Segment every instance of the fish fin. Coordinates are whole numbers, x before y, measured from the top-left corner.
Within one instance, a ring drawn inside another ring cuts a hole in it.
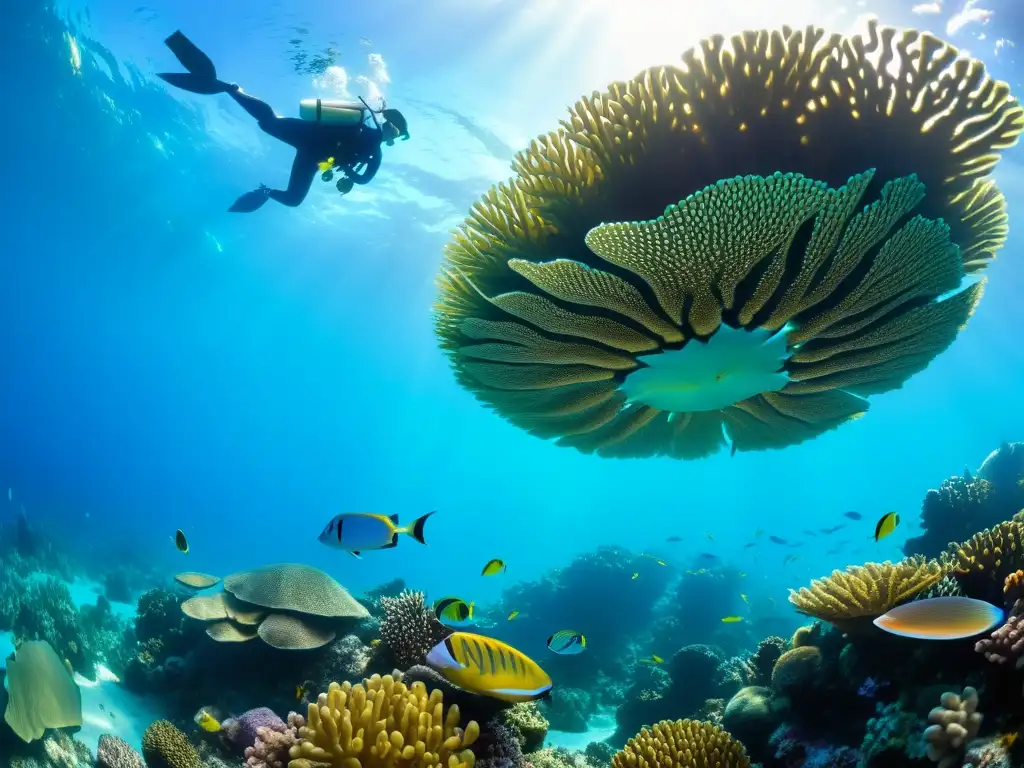
[[[394,524],[397,526],[399,522],[399,516],[397,513],[389,516],[389,520]]]
[[[395,533],[392,538],[391,542],[379,548],[381,549],[388,549],[397,547],[398,543],[398,535],[399,534]]]
[[[358,551],[350,551],[349,554],[358,559],[360,559],[362,554]]]
[[[432,511],[415,520],[412,525],[405,529],[407,533],[413,537],[417,541],[422,544],[426,544],[424,537],[424,527],[428,518],[433,515],[437,511]]]

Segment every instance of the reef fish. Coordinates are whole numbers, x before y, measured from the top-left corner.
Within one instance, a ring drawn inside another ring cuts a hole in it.
[[[740,616],[728,616],[721,619],[722,623],[737,623],[742,621],[744,619]]]
[[[435,512],[430,512],[418,518],[410,526],[398,527],[398,515],[389,516],[373,513],[345,513],[337,515],[331,520],[318,537],[320,542],[330,547],[345,550],[357,558],[362,551],[393,548],[397,545],[399,534],[408,534],[421,544],[425,544],[424,535],[425,522]]]
[[[769,536],[769,540],[776,544],[784,545],[789,543],[784,539],[773,535]]]
[[[845,527],[845,524],[839,524],[832,527],[819,529],[822,533],[828,535],[836,532],[840,530]]]
[[[189,546],[187,540],[183,531],[179,529],[176,532],[174,541],[177,549],[181,552],[187,554],[189,551]]]
[[[542,698],[552,687],[551,678],[538,664],[517,649],[492,638],[464,632],[455,632],[429,651],[426,662],[450,682],[468,691],[514,703]]]
[[[1005,614],[1003,609],[984,601],[962,596],[950,596],[918,600],[896,607],[873,621],[875,625],[889,633],[909,638],[933,640],[953,640],[966,638],[991,631],[1003,622]]]
[[[472,620],[474,611],[474,603],[467,603],[460,598],[452,597],[447,597],[439,600],[434,604],[434,612],[436,617],[444,623],[453,624],[461,624]]]
[[[900,522],[900,518],[897,512],[888,512],[880,518],[875,527],[874,538],[876,542],[880,541],[894,532]]]
[[[506,619],[509,621],[513,620],[520,615],[520,612],[516,610],[512,610]]]
[[[854,520],[862,520],[862,515],[855,511],[848,511],[842,514],[848,518]]]
[[[547,647],[555,653],[562,655],[573,655],[581,653],[586,649],[586,637],[580,633],[570,630],[560,630],[547,639]]]
[[[507,571],[507,566],[503,560],[499,559],[492,559],[486,563],[482,570],[481,575],[488,576],[499,574]]]
[[[199,727],[205,731],[211,733],[218,733],[221,729],[221,723],[208,712],[205,709],[200,711],[195,715],[194,720]]]
[[[664,659],[657,655],[653,654],[649,657],[638,659],[639,663],[654,666],[658,665],[663,663]]]

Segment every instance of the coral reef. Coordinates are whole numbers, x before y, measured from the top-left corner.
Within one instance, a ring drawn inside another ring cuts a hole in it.
[[[426,604],[424,593],[405,590],[396,597],[381,596],[380,601],[382,615],[380,633],[382,644],[386,646],[394,662],[399,668],[404,669],[423,663],[428,652],[451,632],[440,623]]]
[[[771,682],[772,689],[778,694],[792,697],[808,690],[820,682],[820,672],[824,661],[819,647],[807,645],[794,648],[781,655],[776,663],[772,673]]]
[[[758,686],[744,687],[733,696],[725,707],[722,718],[723,727],[741,741],[749,750],[751,745],[760,745],[765,743],[778,724],[780,718],[773,705],[773,691],[769,688]],[[755,758],[760,756],[753,752]]]
[[[584,756],[592,768],[604,768],[610,764],[612,759],[616,752],[615,748],[604,742],[590,742],[584,750]]]
[[[694,720],[664,721],[654,724],[650,729],[644,728],[612,757],[612,768],[683,768],[688,765],[697,768],[749,768],[750,762],[743,746],[720,727]]]
[[[1002,510],[992,504],[992,485],[988,481],[968,476],[952,477],[943,482],[938,489],[929,490],[922,505],[921,522],[923,533],[919,536],[908,538],[903,548],[904,554],[908,556],[920,555],[929,558],[937,558],[943,553],[950,542],[961,541],[990,526],[1010,518],[1017,510]]]
[[[66,583],[51,576],[41,580],[29,580],[21,597],[19,612],[13,623],[12,631],[18,641],[33,640],[46,640],[62,659],[67,659],[75,669],[90,677],[94,671],[95,657],[79,629],[78,614]]]
[[[1012,519],[998,524],[971,537],[968,541],[950,546],[946,556],[949,567],[953,570],[965,593],[970,596],[998,603],[1002,598],[1002,591],[1006,578],[1024,565],[1024,517],[1019,513]]]
[[[298,742],[298,730],[305,726],[305,718],[293,712],[288,715],[287,723],[282,723],[280,728],[272,726],[258,726],[256,730],[253,745],[245,748],[244,754],[248,768],[284,768],[290,758],[290,749]]]
[[[117,736],[109,734],[102,734],[99,739],[96,757],[97,768],[145,768],[142,756],[123,739]]]
[[[667,600],[669,611],[668,616],[660,617],[651,630],[653,647],[671,649],[687,644],[713,644],[721,646],[724,651],[731,654],[739,649],[726,648],[727,638],[735,637],[735,633],[723,633],[721,617],[738,611],[742,603],[738,595],[743,591],[741,572],[731,568],[710,569],[686,570]]]
[[[469,721],[464,730],[459,727],[460,713],[457,705],[450,705],[445,713],[442,693],[436,689],[428,694],[422,682],[406,687],[399,674],[383,676],[375,675],[358,685],[332,683],[327,692],[320,694],[316,703],[309,705],[306,724],[298,729],[299,741],[290,750],[289,768],[311,768],[321,763],[340,768],[351,768],[353,759],[365,768],[388,765],[402,766],[415,764],[424,768],[434,765],[451,768],[473,768],[475,757],[470,748],[480,734],[476,721]],[[394,749],[396,757],[387,756]]]
[[[144,733],[142,743],[142,752],[147,768],[204,768],[199,754],[183,732],[172,723],[166,720],[158,720],[149,725]]]
[[[843,571],[835,570],[830,576],[813,580],[810,587],[804,587],[798,591],[790,590],[789,600],[800,612],[848,629],[859,625],[861,620],[874,618],[932,586],[944,576],[943,568],[939,563],[914,556],[897,563],[869,563],[862,566],[852,566]]]
[[[488,722],[481,732],[480,738],[473,748],[476,758],[475,764],[477,768],[523,768],[527,765],[524,755],[521,741],[513,728],[503,723],[498,718]]]
[[[540,705],[552,729],[561,731],[582,733],[586,731],[589,716],[595,711],[590,694],[586,691],[578,688],[557,686],[552,689],[550,696],[544,699]]]
[[[225,738],[241,750],[254,746],[260,729],[268,729],[282,733],[287,729],[286,723],[273,711],[266,707],[259,707],[248,710],[235,718],[226,719],[222,723],[222,732]]]
[[[524,752],[533,752],[541,748],[551,724],[542,714],[536,702],[520,702],[505,710],[498,715],[498,721],[513,730],[520,742]]]
[[[927,754],[930,759],[938,763],[938,768],[958,768],[963,758],[965,743],[977,736],[983,717],[977,710],[978,704],[978,693],[973,687],[965,687],[960,695],[950,692],[943,693],[940,700],[940,706],[934,708],[928,715],[928,720],[931,724],[924,732],[924,737],[927,743]]]

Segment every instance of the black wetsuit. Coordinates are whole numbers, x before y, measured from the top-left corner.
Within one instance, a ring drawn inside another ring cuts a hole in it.
[[[306,197],[319,170],[319,164],[333,157],[335,165],[343,170],[347,178],[356,184],[367,184],[377,172],[381,163],[381,145],[384,139],[381,129],[364,125],[342,126],[278,116],[267,103],[236,88],[232,88],[227,92],[246,112],[258,121],[259,126],[264,132],[294,148],[296,152],[286,190],[266,189],[267,195],[278,202],[293,207],[300,205]]]

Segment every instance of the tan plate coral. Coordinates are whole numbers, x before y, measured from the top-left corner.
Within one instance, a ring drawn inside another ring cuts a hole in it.
[[[541,437],[603,456],[703,457],[729,444],[738,452],[781,447],[812,438],[866,412],[868,396],[899,387],[953,341],[981,297],[981,283],[963,287],[965,273],[981,271],[1007,238],[1005,200],[988,174],[1024,127],[1024,114],[1005,85],[987,77],[983,65],[931,35],[872,24],[865,37],[846,37],[816,28],[748,31],[730,38],[711,37],[683,55],[681,65],[655,67],[577,101],[560,128],[538,138],[514,160],[515,177],[485,193],[447,245],[436,307],[436,332],[461,384],[509,421]]]

